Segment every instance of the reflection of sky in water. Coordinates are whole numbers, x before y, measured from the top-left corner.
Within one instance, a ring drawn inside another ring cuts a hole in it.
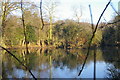
[[[107,67],[106,63],[102,61],[100,62],[96,62],[96,78],[104,78],[106,74],[105,71]],[[94,74],[93,76],[94,72],[93,74],[94,68],[94,63],[92,62],[90,62],[88,66],[84,69],[81,75],[82,78],[93,78]]]
[[[15,77],[20,78],[25,77],[25,71],[21,69],[18,69],[14,68],[13,71],[12,75],[13,73]],[[8,78],[12,78],[11,73],[10,75],[9,73]]]
[[[25,74],[24,70],[20,69],[16,69],[15,67],[14,72],[14,73],[17,78],[21,78],[25,76]]]
[[[70,70],[67,66],[63,66],[65,67],[62,69],[60,67],[56,68],[53,68],[53,74],[54,72],[53,77],[54,78],[75,78],[77,73],[77,69]]]
[[[93,78],[94,64],[92,61],[89,63],[85,65],[87,66],[85,66],[83,71],[81,75],[79,76],[77,76],[80,70],[81,69],[77,69],[77,67],[72,69],[68,68],[67,66],[63,66],[63,68],[59,67],[55,68],[57,67],[52,67],[51,71],[50,69],[49,69],[39,72],[39,70],[37,69],[34,71],[32,71],[34,75],[38,78],[49,78],[50,76],[50,71],[52,74],[51,73],[53,79],[54,78]],[[96,78],[103,78],[107,75],[106,71],[107,65],[105,62],[101,61],[97,61],[96,64]],[[18,69],[14,68],[13,73],[13,75],[17,77],[18,78],[26,77],[27,78],[32,76],[28,73],[30,72],[27,72],[21,69]],[[10,78],[13,77],[9,75],[8,77]],[[79,65],[78,67],[80,67]],[[43,65],[42,66],[43,68]]]
[[[95,63],[91,62],[86,66],[85,67],[81,75],[79,76],[81,77],[77,77],[78,74],[80,70],[77,70],[77,68],[75,68],[72,70],[68,69],[66,66],[62,69],[59,68],[53,69],[53,72],[55,76],[52,77],[57,78],[64,78],[62,77],[67,78],[93,78],[93,72],[94,64]],[[106,74],[105,72],[106,68],[106,63],[104,62],[97,62],[96,65],[96,77],[99,78],[104,78]]]
[[[81,57],[77,57],[76,54],[72,53],[68,54],[65,54],[54,56],[55,54],[55,52],[52,56],[51,54],[52,59],[50,63],[49,56],[50,55],[47,55],[45,56],[41,54],[39,57],[39,55],[35,55],[31,54],[31,55],[25,58],[31,62],[26,66],[28,66],[33,70],[31,70],[37,79],[38,78],[94,78],[94,58],[92,53],[91,53],[89,58],[88,58],[84,68],[80,76],[78,76],[78,74],[81,69],[83,61],[81,61]],[[98,51],[99,53],[100,54],[96,56],[96,78],[105,78],[109,77],[108,73],[111,73],[108,70],[109,68],[114,70],[115,68],[115,71],[119,71],[119,65],[118,66],[118,70],[115,66],[115,64],[119,64],[119,63],[114,61],[114,64],[111,60],[115,59],[114,60],[118,59],[118,55],[116,56],[115,54],[115,56],[109,53],[105,54],[106,52],[103,55],[102,52]],[[4,69],[3,73],[5,73],[6,74],[2,74],[7,78],[32,78],[32,77],[29,72],[24,69],[24,68],[19,65],[15,63],[14,64],[14,59],[8,58],[10,59],[5,58],[9,56],[5,56],[7,55],[3,56],[3,60],[4,58],[7,60],[3,61],[4,63]],[[31,58],[36,57],[34,56],[38,56],[36,58],[31,60]],[[84,57],[84,54],[80,55],[83,57]],[[51,63],[52,63],[52,67],[50,68]],[[8,64],[9,63],[11,64]]]

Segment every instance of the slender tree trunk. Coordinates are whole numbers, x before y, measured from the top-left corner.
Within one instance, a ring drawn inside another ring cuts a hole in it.
[[[68,47],[68,42],[69,41],[65,40],[65,48],[67,51]]]
[[[29,53],[28,49],[28,45],[26,32],[26,28],[25,24],[24,17],[23,5],[22,2],[24,1],[21,0],[21,5],[22,17],[22,22],[24,34],[25,40],[26,52]]]
[[[5,20],[6,20],[6,7],[8,7],[6,6],[6,3],[4,4],[4,6],[2,6],[2,9],[4,9],[2,10],[3,13],[2,13],[2,37],[4,37],[4,31],[5,31]],[[3,5],[3,4],[2,5]]]
[[[41,22],[41,31],[43,29],[44,25],[43,17],[42,10],[42,0],[40,2],[40,10]]]
[[[94,30],[93,18],[92,14],[91,5],[89,5],[90,14],[91,20],[91,22],[92,34]]]
[[[50,40],[52,40],[52,17],[50,17]]]
[[[49,31],[48,40],[49,38],[48,43],[49,44],[50,44],[50,40],[52,40],[52,16],[50,16],[50,23],[49,28],[50,26]]]

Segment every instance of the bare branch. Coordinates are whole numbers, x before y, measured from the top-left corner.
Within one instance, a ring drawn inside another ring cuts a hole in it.
[[[110,23],[107,24],[114,24],[120,22],[120,20],[118,20],[117,21]]]
[[[80,8],[74,7],[73,8],[75,18],[76,17],[78,23],[78,25],[82,16],[82,6],[78,7]]]
[[[107,21],[103,15],[103,18],[106,23]]]
[[[89,5],[90,14],[91,20],[92,32],[94,31],[93,19],[91,7],[91,5]]]
[[[111,2],[110,5],[115,12],[116,14],[120,15],[117,11],[112,4]]]
[[[93,32],[92,37],[90,39],[89,44],[88,42],[87,54],[84,62],[82,68],[79,73],[78,76],[80,76],[83,70],[86,63],[87,59],[89,55],[91,44],[97,30],[98,26],[99,23],[103,15],[111,1],[111,0],[107,3],[107,4],[105,8],[101,14],[99,18],[95,28]]]
[[[34,4],[30,4],[33,6],[37,8],[41,8],[40,7]]]
[[[26,68],[26,70],[28,70],[31,75],[32,75],[35,80],[37,80],[31,71],[27,66],[22,63],[22,61],[21,61],[13,54],[8,50],[5,48],[1,46],[0,47],[4,50],[9,54],[15,58],[20,64]]]
[[[110,25],[112,24],[115,24],[119,22],[120,22],[120,20],[117,20],[117,21],[110,23],[108,23],[104,25],[100,26],[100,28],[104,28],[102,27]]]

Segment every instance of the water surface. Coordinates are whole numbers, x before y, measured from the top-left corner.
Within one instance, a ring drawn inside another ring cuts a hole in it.
[[[45,49],[47,50],[42,49],[38,49],[34,48],[29,50],[29,54],[26,54],[24,49],[10,49],[10,51],[26,65],[33,73],[37,78],[95,78],[118,78],[120,75],[120,50],[116,48],[112,48],[98,49],[96,51],[92,50],[90,50],[90,52],[83,70],[80,76],[78,76],[78,74],[82,67],[85,59],[86,57],[86,50],[78,49],[65,50],[61,49]],[[32,77],[28,71],[22,66],[12,57],[6,52],[5,51],[1,51],[2,53],[2,77],[5,78],[32,78]],[[96,53],[96,57],[95,55]]]

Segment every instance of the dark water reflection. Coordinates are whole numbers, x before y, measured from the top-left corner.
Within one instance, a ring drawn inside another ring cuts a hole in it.
[[[106,48],[102,50],[100,49],[97,49],[96,52],[96,59],[95,57],[94,50],[91,50],[88,58],[84,68],[80,76],[77,76],[81,68],[86,56],[86,50],[76,49],[67,51],[60,49],[49,49],[45,50],[41,49],[31,49],[29,50],[30,54],[26,54],[24,49],[15,49],[9,50],[15,55],[30,69],[37,78],[93,78],[95,75],[97,79],[98,78],[119,78],[120,74],[120,50],[115,48]],[[4,51],[2,51],[2,77],[5,78],[32,78],[32,77],[26,69],[22,66],[12,57],[7,53]],[[95,70],[96,74],[94,74],[94,69],[97,69]],[[96,65],[94,65],[94,62],[96,62]],[[93,67],[96,66],[96,68]],[[94,60],[95,59],[97,60]]]

